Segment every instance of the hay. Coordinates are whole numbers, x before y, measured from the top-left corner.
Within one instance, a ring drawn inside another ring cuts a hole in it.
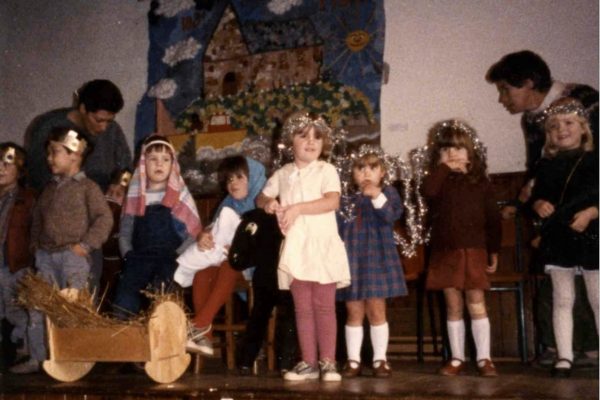
[[[92,298],[88,290],[80,290],[75,294],[63,295],[58,287],[51,285],[38,275],[28,274],[19,282],[18,302],[28,308],[41,311],[58,327],[64,328],[81,327],[89,328],[122,326],[127,325],[146,325],[149,317],[156,306],[164,301],[173,301],[180,305],[184,304],[176,293],[160,293],[144,292],[152,301],[150,314],[134,315],[131,320],[125,321],[105,315],[99,314],[93,305]]]

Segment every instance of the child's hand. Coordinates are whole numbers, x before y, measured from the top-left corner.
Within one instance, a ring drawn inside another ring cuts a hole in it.
[[[575,231],[580,233],[586,230],[590,222],[594,219],[598,218],[598,209],[595,207],[590,207],[576,213],[573,218],[570,225],[571,229]]]
[[[296,205],[292,205],[281,208],[277,213],[277,218],[281,232],[285,235],[300,214],[300,208]]]
[[[546,218],[553,214],[555,210],[554,205],[549,202],[545,200],[537,200],[533,205],[533,210],[542,218]]]
[[[496,272],[498,265],[498,255],[497,253],[493,253],[491,254],[490,255],[490,260],[491,264],[486,266],[486,269],[485,269],[488,274],[491,274]]]
[[[71,247],[71,251],[77,255],[81,257],[87,257],[89,254],[87,250],[82,246],[80,244],[76,244],[72,246]]]
[[[215,246],[213,237],[211,232],[209,231],[203,231],[199,236],[197,240],[197,244],[200,250],[205,251],[213,249]]]
[[[364,185],[361,188],[361,192],[366,196],[372,198],[370,199],[374,199],[381,194],[381,189],[379,186],[372,183],[370,181],[366,181]]]
[[[281,207],[279,203],[276,199],[272,199],[268,201],[264,207],[265,212],[269,214],[275,214],[279,209],[280,211]]]
[[[469,163],[467,158],[454,155],[451,156],[448,151],[440,151],[440,164],[446,164],[452,171],[464,173],[468,173],[467,167]]]

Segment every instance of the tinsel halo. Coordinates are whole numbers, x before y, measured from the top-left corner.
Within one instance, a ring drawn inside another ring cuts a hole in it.
[[[385,174],[383,178],[383,186],[390,186],[397,178],[397,159],[389,155],[380,147],[367,144],[362,144],[357,151],[350,154],[350,158],[352,162],[352,166],[359,159],[372,155],[378,158],[383,164],[385,168]]]
[[[487,149],[476,134],[475,130],[466,123],[458,119],[449,119],[436,123],[432,128],[430,132],[432,132],[431,140],[434,141],[429,144],[433,144],[441,139],[442,132],[448,129],[453,129],[465,133],[469,137],[473,144],[474,150],[478,158],[485,162],[487,158]]]
[[[283,135],[284,141],[290,142],[295,132],[303,131],[310,126],[314,126],[318,131],[323,132],[328,135],[330,135],[332,130],[322,116],[313,117],[308,113],[303,113],[292,117],[285,122],[283,129]]]
[[[563,103],[551,105],[539,114],[537,118],[538,123],[544,124],[548,121],[550,117],[563,114],[574,114],[587,120],[588,120],[588,114],[586,110],[581,103],[576,100],[568,101]]]

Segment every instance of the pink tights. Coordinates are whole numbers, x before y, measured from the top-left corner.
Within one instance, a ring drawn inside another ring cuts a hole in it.
[[[311,365],[317,366],[317,349],[320,355],[320,360],[335,361],[336,334],[337,330],[335,308],[335,299],[336,283],[320,284],[316,282],[296,280],[291,283],[290,288],[294,301],[297,331],[302,355],[302,360]]]

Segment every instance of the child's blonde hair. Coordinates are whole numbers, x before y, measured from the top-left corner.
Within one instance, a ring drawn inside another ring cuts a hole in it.
[[[476,182],[483,178],[487,178],[486,149],[479,139],[474,129],[464,122],[456,119],[451,119],[436,123],[430,130],[428,135],[429,161],[428,170],[431,171],[439,164],[440,158],[440,151],[444,148],[449,147],[466,148],[469,162],[467,174],[472,182]]]
[[[586,111],[582,104],[575,99],[566,97],[553,102],[544,112],[545,122],[544,120],[545,136],[546,136],[543,151],[545,156],[552,158],[558,153],[559,149],[551,143],[549,135],[550,129],[550,125],[555,117],[558,115],[575,114],[577,120],[580,124],[583,131],[580,148],[587,152],[593,151],[594,147],[593,138]]]
[[[313,114],[305,111],[299,111],[289,116],[283,126],[283,130],[282,139],[283,143],[286,147],[291,149],[294,136],[300,134],[314,126],[317,137],[323,138],[323,146],[320,158],[327,158],[329,155],[333,146],[332,135],[332,130],[322,116]]]

